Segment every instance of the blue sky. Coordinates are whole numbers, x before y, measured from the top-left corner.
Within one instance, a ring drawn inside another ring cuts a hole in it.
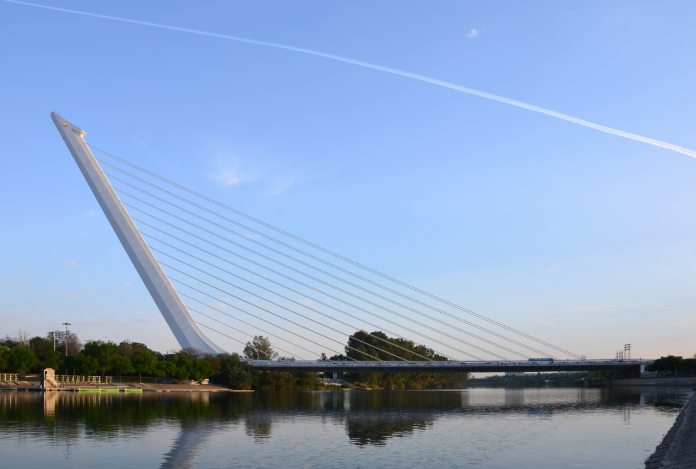
[[[56,110],[87,130],[90,141],[265,220],[485,314],[590,356],[610,356],[627,341],[633,344],[634,357],[696,353],[696,236],[696,158],[613,136],[520,109],[389,74],[293,52],[0,2],[0,38],[3,168],[0,177],[3,260],[0,289],[0,334],[16,335],[18,329],[41,335],[69,320],[80,337],[143,341],[165,351],[177,346],[49,120],[49,113]],[[274,42],[336,54],[417,73],[490,92],[692,149],[696,147],[696,65],[691,57],[696,35],[691,23],[696,7],[692,2],[300,2],[111,2],[57,1],[49,5]]]

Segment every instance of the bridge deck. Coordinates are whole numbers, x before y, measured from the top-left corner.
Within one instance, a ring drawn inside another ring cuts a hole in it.
[[[624,370],[640,370],[641,366],[651,362],[643,360],[555,360],[551,362],[545,361],[289,361],[247,360],[248,364],[258,369],[270,371],[303,371],[328,372],[369,371],[379,372],[396,371],[433,372],[544,372],[552,371],[601,371]]]

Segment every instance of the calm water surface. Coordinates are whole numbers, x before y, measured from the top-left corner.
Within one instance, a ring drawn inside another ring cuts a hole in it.
[[[110,468],[133,467],[171,468],[274,467],[414,467],[549,468],[569,467],[616,468],[640,468],[672,424],[678,411],[691,394],[687,389],[583,389],[569,388],[521,389],[473,389],[451,391],[254,393],[250,394],[146,394],[142,395],[0,392],[0,467]]]

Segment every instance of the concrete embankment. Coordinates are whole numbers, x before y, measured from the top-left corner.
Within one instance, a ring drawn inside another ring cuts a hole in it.
[[[602,387],[609,386],[639,386],[643,387],[648,386],[666,386],[670,387],[681,386],[696,386],[696,377],[654,377],[650,378],[644,377],[639,378],[609,379],[593,379],[589,381],[589,386],[598,386]]]
[[[692,396],[690,400],[681,411],[674,424],[661,443],[656,449],[652,456],[646,460],[645,465],[646,469],[692,469],[696,468],[696,396]]]
[[[657,377],[649,378],[646,377],[642,378],[618,379],[612,380],[612,384],[616,386],[692,386],[696,386],[696,377]]]

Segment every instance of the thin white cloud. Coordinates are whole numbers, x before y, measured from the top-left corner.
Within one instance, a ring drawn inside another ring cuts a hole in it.
[[[475,27],[473,28],[472,28],[468,31],[466,36],[469,38],[476,38],[481,34],[481,30]]]
[[[89,217],[95,217],[99,214],[98,213],[96,210],[92,209],[85,211],[85,215]]]
[[[222,183],[227,186],[231,186],[238,185],[241,181],[240,177],[235,175],[231,175],[222,179]]]
[[[78,267],[79,265],[79,263],[75,260],[69,260],[66,265],[70,268],[72,268],[73,269]]]
[[[211,178],[218,183],[226,187],[230,187],[239,185],[245,182],[243,178],[236,170],[231,167],[223,167],[211,173]]]
[[[256,151],[244,151],[230,150],[226,144],[217,143],[211,146],[216,148],[211,151],[214,169],[208,175],[217,183],[225,187],[231,187],[245,185],[252,185],[264,195],[270,197],[278,197],[293,188],[301,177],[300,172],[286,167],[284,163],[276,158],[270,158]]]
[[[696,150],[681,146],[642,135],[607,126],[577,117],[525,102],[421,74],[348,57],[306,48],[213,32],[134,19],[46,5],[18,0],[1,0],[7,3],[12,3],[37,8],[131,24],[231,41],[293,52],[322,58],[411,79],[461,93],[474,96],[540,114],[600,132],[653,146],[696,158]]]
[[[293,187],[295,186],[299,178],[297,175],[286,175],[284,176],[280,176],[273,178],[268,187],[266,191],[266,194],[271,197],[277,197],[289,191]]]
[[[226,187],[232,187],[251,182],[256,180],[256,176],[249,166],[248,160],[240,158],[230,151],[226,149],[217,149],[212,151],[214,163],[213,164],[214,168],[208,175],[219,184]]]

